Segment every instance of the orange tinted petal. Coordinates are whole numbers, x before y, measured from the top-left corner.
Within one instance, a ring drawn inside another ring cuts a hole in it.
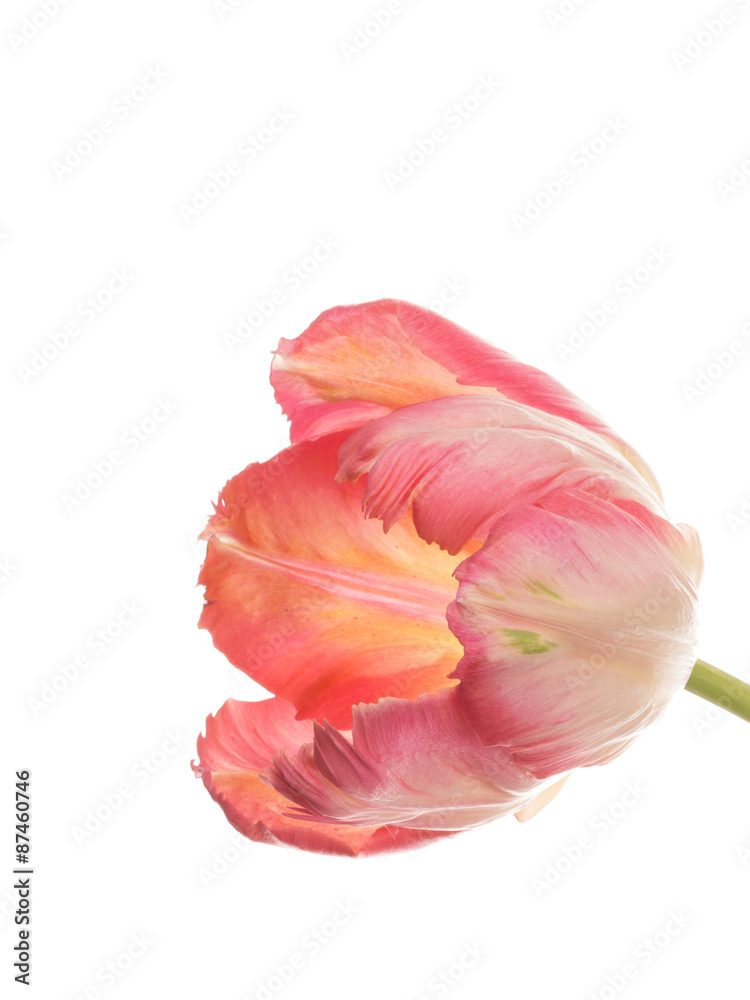
[[[365,520],[361,507],[361,487],[336,483],[337,453],[344,436],[338,434],[293,446],[269,462],[250,466],[227,484],[204,535],[208,540],[207,556],[198,581],[206,586],[206,604],[199,624],[211,631],[215,645],[236,665],[264,687],[295,705],[299,718],[325,718],[345,730],[351,725],[351,707],[358,702],[373,702],[386,695],[410,698],[457,683],[447,677],[461,657],[461,647],[448,628],[444,613],[457,592],[452,573],[459,560],[422,541],[407,516],[387,536],[379,523]]]
[[[292,803],[259,778],[262,769],[271,764],[273,754],[283,748],[295,753],[302,740],[312,738],[312,723],[294,720],[294,707],[278,698],[259,702],[227,701],[217,714],[206,719],[206,735],[198,738],[199,761],[193,768],[215,801],[219,804],[234,827],[253,841],[294,847],[318,853],[352,856],[373,854],[408,849],[446,835],[438,832],[409,830],[388,826],[355,827],[346,825],[316,823],[287,816]]]
[[[607,426],[602,417],[552,377],[475,336],[438,314],[403,301],[389,299],[332,309],[321,314],[302,335],[293,340],[282,339],[273,362],[271,378],[279,404],[292,422],[291,435],[293,442],[346,428],[353,429],[399,407],[452,395],[480,395],[500,396],[574,422],[603,437],[635,467],[660,499],[661,493],[652,471],[639,455]]]

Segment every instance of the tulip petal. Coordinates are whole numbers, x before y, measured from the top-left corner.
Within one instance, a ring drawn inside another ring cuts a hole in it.
[[[452,574],[459,560],[423,543],[408,516],[386,537],[380,525],[362,518],[360,487],[335,482],[338,449],[346,436],[338,434],[293,446],[269,462],[252,465],[227,483],[203,537],[208,538],[207,556],[198,581],[207,588],[200,626],[209,629],[215,644],[234,664],[271,692],[294,704],[299,718],[327,718],[340,728],[350,729],[352,705],[390,695],[408,698],[457,684],[448,678],[461,656],[461,647],[448,628],[445,613],[458,588]]]
[[[661,495],[653,473],[640,456],[608,427],[601,417],[554,378],[484,341],[436,313],[402,301],[387,299],[358,305],[330,309],[320,315],[302,335],[293,340],[281,339],[270,376],[278,402],[291,421],[292,442],[347,428],[351,429],[401,407],[445,396],[476,394],[503,397],[573,422],[605,438],[640,473],[660,499]]]
[[[699,541],[691,528],[674,526],[636,502],[596,496],[580,490],[554,492],[535,505],[516,509],[494,524],[485,546],[458,567],[459,593],[448,612],[449,623],[466,652],[454,675],[461,680],[456,697],[468,721],[486,746],[505,746],[540,779],[582,766],[603,763],[618,755],[642,728],[661,714],[670,696],[685,685],[695,660],[696,585],[702,563]]]
[[[311,822],[287,816],[291,803],[260,777],[264,768],[271,764],[273,755],[283,747],[295,753],[303,741],[312,738],[312,723],[296,721],[293,706],[280,699],[274,698],[259,702],[227,701],[217,714],[206,719],[206,735],[198,738],[199,763],[193,765],[195,772],[236,829],[253,841],[290,846],[318,853],[359,856],[409,849],[450,834],[430,831],[404,830],[386,826],[364,827]]]
[[[517,505],[533,503],[554,489],[579,487],[590,481],[605,479],[614,495],[635,499],[663,513],[662,505],[635,471],[604,439],[569,421],[502,398],[453,396],[406,407],[363,426],[346,440],[340,451],[339,479],[354,481],[367,472],[368,480],[362,504],[368,516],[381,518],[388,532],[413,504],[412,518],[421,537],[457,554],[471,539],[484,540],[491,523]]]
[[[534,817],[547,805],[555,799],[564,786],[568,779],[569,775],[567,775],[559,781],[548,787],[534,798],[528,805],[514,814],[516,819],[520,822],[527,822]]]
[[[485,747],[467,724],[456,700],[457,688],[419,696],[415,701],[387,698],[374,705],[360,705],[355,708],[351,737],[328,724],[314,723],[314,741],[302,745],[295,755],[288,751],[277,754],[265,775],[274,788],[298,806],[285,815],[311,818],[319,823],[366,825],[391,824],[413,829],[453,832],[468,829],[523,808],[539,794],[540,782],[504,748]]]

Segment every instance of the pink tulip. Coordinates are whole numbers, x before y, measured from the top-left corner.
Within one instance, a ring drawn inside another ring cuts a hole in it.
[[[296,341],[281,340],[270,375],[278,401],[291,421],[292,445],[268,462],[252,464],[226,484],[204,533],[208,550],[199,580],[207,597],[200,624],[230,661],[275,696],[260,702],[227,701],[199,737],[197,772],[234,827],[253,840],[336,854],[363,855],[414,847],[511,813],[527,820],[552,799],[572,769],[606,763],[619,755],[685,685],[695,662],[695,624],[702,555],[696,531],[668,521],[657,484],[648,466],[589,408],[552,378],[473,336],[440,316],[397,300],[327,310]]]

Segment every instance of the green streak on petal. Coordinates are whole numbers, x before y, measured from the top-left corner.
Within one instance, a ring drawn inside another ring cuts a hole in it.
[[[501,629],[500,631],[510,639],[510,645],[524,655],[540,654],[557,647],[557,643],[544,639],[537,633],[529,631],[510,629]]]
[[[532,580],[528,589],[532,591],[539,591],[557,600],[562,600],[562,596],[552,590],[540,581],[536,580]]]

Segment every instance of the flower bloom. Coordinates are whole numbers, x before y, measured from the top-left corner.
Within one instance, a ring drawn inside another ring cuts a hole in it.
[[[253,840],[336,854],[363,855],[414,847],[511,813],[529,819],[553,797],[573,768],[603,764],[618,756],[688,680],[694,661],[697,588],[702,568],[700,541],[691,527],[669,523],[651,469],[594,412],[552,378],[469,334],[442,317],[404,302],[387,300],[326,311],[295,341],[282,340],[271,367],[276,397],[291,422],[291,446],[267,462],[251,464],[226,484],[206,529],[207,553],[200,577],[206,600],[200,623],[231,662],[274,695],[258,703],[229,700],[207,723],[195,769],[234,827]]]

